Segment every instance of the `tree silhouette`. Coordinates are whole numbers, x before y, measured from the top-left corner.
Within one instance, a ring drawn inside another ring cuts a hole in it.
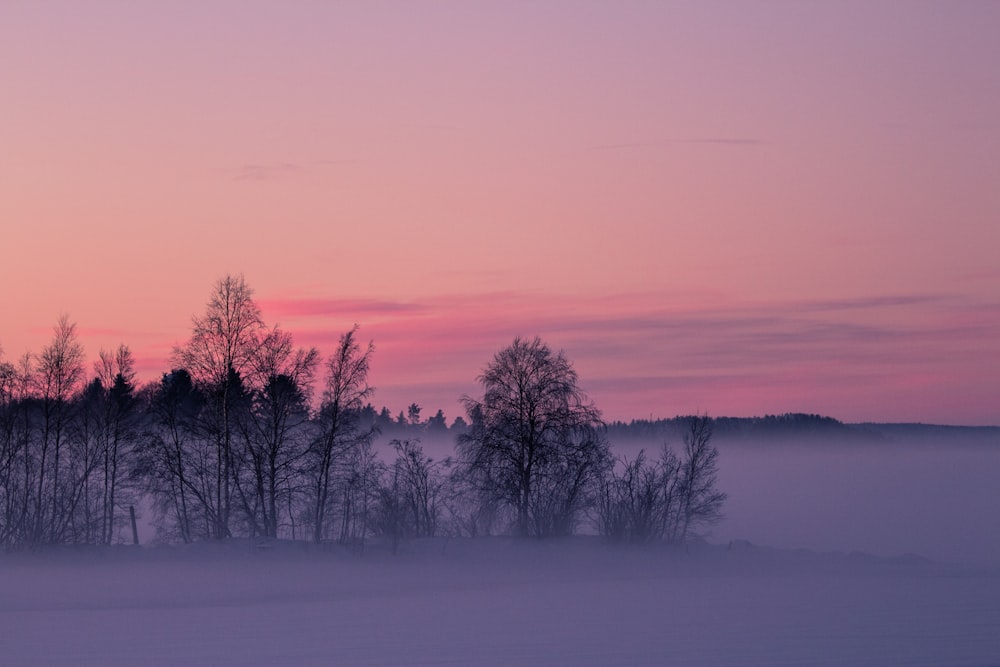
[[[513,530],[520,536],[568,534],[572,531],[580,513],[592,500],[591,493],[610,459],[600,414],[577,384],[577,375],[562,352],[555,353],[537,337],[529,341],[517,337],[511,345],[498,352],[479,378],[483,391],[482,399],[462,398],[471,422],[470,430],[458,438],[459,457],[471,483],[513,513]]]
[[[287,505],[294,487],[295,466],[304,455],[309,423],[309,407],[314,373],[320,358],[316,348],[295,350],[291,335],[276,328],[263,338],[254,354],[252,368],[255,389],[246,438],[247,479],[240,481],[253,490],[249,492],[254,498],[251,523],[264,537],[277,538],[279,504]]]
[[[67,461],[63,456],[68,428],[72,417],[73,404],[71,400],[84,377],[83,363],[84,352],[76,336],[76,325],[63,315],[56,324],[52,341],[39,355],[35,376],[42,405],[42,436],[35,513],[34,541],[60,542],[69,522],[66,504],[75,502],[75,494],[68,476]],[[48,467],[48,452],[52,453],[51,467]],[[47,513],[46,504],[51,508]]]
[[[141,476],[146,492],[150,495],[164,533],[189,544],[199,535],[210,537],[209,518],[212,495],[209,491],[210,471],[204,463],[204,448],[198,446],[202,431],[199,421],[205,402],[204,394],[197,388],[188,372],[183,369],[178,369],[164,375],[152,391],[149,403],[149,419],[147,436],[136,463],[136,472]]]
[[[242,276],[228,275],[217,281],[203,315],[193,318],[192,336],[186,345],[175,349],[174,357],[179,366],[188,370],[196,382],[204,386],[213,412],[217,452],[217,477],[213,536],[218,539],[230,536],[230,520],[235,466],[233,437],[236,430],[236,415],[233,410],[239,403],[239,394],[243,389],[241,376],[249,368],[264,328],[259,308],[252,298],[253,293]]]
[[[678,523],[678,532],[674,537],[674,541],[684,541],[696,528],[717,522],[722,517],[721,509],[727,495],[716,488],[718,465],[718,450],[711,442],[713,432],[711,419],[706,415],[694,415],[686,418],[687,426],[683,436],[684,448],[684,457],[680,471],[681,481],[681,519]]]
[[[364,352],[356,340],[357,326],[341,336],[338,348],[326,363],[327,375],[323,397],[317,419],[318,434],[307,452],[304,470],[310,492],[308,517],[313,529],[312,541],[321,542],[327,534],[329,515],[337,497],[338,478],[347,485],[342,487],[342,535],[347,524],[354,525],[353,517],[348,515],[358,509],[353,493],[360,492],[366,498],[370,490],[357,488],[358,480],[368,481],[367,474],[361,475],[357,467],[367,465],[370,461],[369,451],[358,451],[370,443],[375,434],[374,427],[363,428],[359,418],[365,400],[373,390],[368,384],[367,376],[374,347],[370,342]]]
[[[712,422],[706,415],[683,417],[683,450],[680,456],[665,442],[659,460],[650,462],[642,449],[633,460],[621,459],[602,481],[596,514],[598,532],[614,541],[645,542],[660,540],[677,543],[686,542],[700,528],[713,524],[721,518],[721,508],[727,496],[716,488],[718,450],[711,444]]]

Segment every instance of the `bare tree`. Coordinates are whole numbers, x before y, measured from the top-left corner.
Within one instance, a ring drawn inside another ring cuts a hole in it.
[[[0,363],[0,542],[8,544],[111,543],[117,522],[115,510],[123,500],[124,479],[138,431],[131,355],[124,345],[113,353],[101,352],[101,360],[95,367],[98,375],[91,382],[84,384],[83,350],[76,337],[76,327],[64,316],[58,320],[51,343],[37,356],[25,355],[19,367]]]
[[[364,551],[367,536],[372,528],[372,522],[385,469],[384,465],[377,457],[372,446],[372,438],[375,432],[371,431],[347,450],[347,460],[338,467],[338,483],[336,491],[340,501],[339,528],[339,541],[357,551]]]
[[[327,376],[321,406],[317,416],[318,434],[309,448],[303,468],[309,491],[308,520],[312,528],[312,539],[319,544],[328,533],[330,514],[339,497],[342,508],[341,535],[346,531],[345,526],[356,526],[357,499],[354,493],[359,484],[368,482],[371,455],[366,446],[370,445],[375,434],[374,427],[364,428],[359,419],[365,400],[374,391],[367,381],[370,359],[375,348],[371,342],[363,352],[356,339],[357,325],[340,337],[338,349],[326,362]],[[369,491],[366,485],[363,498],[367,499]],[[343,493],[337,493],[338,481]]]
[[[246,453],[249,459],[249,481],[263,537],[274,538],[278,536],[278,508],[289,506],[294,483],[295,467],[304,454],[310,424],[309,408],[313,379],[319,356],[316,349],[295,349],[290,334],[275,328],[263,337],[252,359],[253,387],[253,406],[248,424],[251,428],[246,438]],[[253,525],[257,526],[258,518],[253,517]]]
[[[615,541],[643,543],[664,539],[675,534],[680,516],[681,463],[669,446],[664,446],[660,458],[654,461],[648,460],[643,450],[633,459],[622,458],[602,481],[597,508],[597,527],[600,534]]]
[[[259,308],[252,298],[253,293],[242,276],[227,275],[216,283],[203,316],[194,318],[192,336],[185,346],[176,348],[174,352],[175,361],[190,372],[195,381],[204,386],[213,410],[217,452],[216,463],[215,505],[217,512],[212,532],[216,540],[230,536],[230,516],[235,475],[234,444],[233,439],[237,429],[237,410],[242,406],[242,376],[250,367],[264,327]]]
[[[112,352],[101,350],[95,368],[101,393],[100,436],[101,494],[100,543],[111,544],[116,524],[116,512],[121,502],[120,494],[126,462],[132,458],[132,450],[138,437],[138,405],[136,401],[134,359],[128,346],[122,344]]]
[[[493,535],[505,513],[503,503],[477,479],[478,475],[459,461],[448,458],[444,464],[445,483],[442,488],[442,507],[447,519],[445,526],[449,534],[472,537]]]
[[[71,462],[69,468],[82,486],[81,497],[70,527],[70,541],[79,543],[94,544],[102,542],[100,537],[102,515],[105,511],[99,490],[101,483],[99,477],[101,452],[106,443],[105,415],[107,411],[107,396],[99,379],[95,378],[87,384],[76,398],[76,409],[70,432],[70,445]]]
[[[200,455],[206,448],[198,445],[202,435],[199,420],[205,401],[204,395],[197,387],[186,370],[178,369],[164,375],[159,383],[152,389],[149,407],[151,418],[144,446],[140,451],[136,464],[136,473],[141,476],[146,491],[151,497],[161,533],[189,544],[198,536],[211,537],[210,517],[214,514],[212,502],[215,496],[210,490],[210,466],[201,465]]]
[[[192,336],[186,346],[175,348],[174,355],[179,364],[189,371],[195,380],[209,384],[223,384],[231,369],[241,374],[252,362],[254,353],[264,326],[259,308],[253,299],[253,291],[241,276],[227,275],[217,281],[202,316],[193,318]]]
[[[10,362],[0,361],[0,545],[9,545],[17,541],[21,530],[22,520],[22,500],[26,499],[26,488],[23,484],[20,473],[25,461],[27,435],[22,417],[21,404],[23,400],[21,389],[23,385],[20,380],[17,367]]]
[[[16,364],[6,362],[0,365],[0,490],[3,506],[0,521],[0,544],[11,546],[32,542],[36,531],[32,511],[36,507],[35,493],[39,488],[33,477],[37,474],[37,460],[33,438],[41,410],[33,392],[35,386],[33,356],[26,352]]]
[[[425,455],[418,439],[395,439],[390,442],[396,453],[396,458],[388,468],[380,491],[379,532],[390,537],[395,551],[401,539],[413,537],[432,537],[437,533],[442,509],[442,491],[445,480],[441,472],[442,464]]]
[[[686,428],[683,436],[684,450],[684,457],[680,472],[680,505],[681,515],[673,541],[684,541],[698,529],[715,523],[722,518],[722,507],[728,495],[716,489],[718,466],[718,449],[711,444],[712,432],[712,420],[706,415],[698,415],[685,418]]]
[[[577,384],[577,375],[562,352],[554,353],[537,337],[530,341],[516,338],[510,346],[498,352],[479,379],[484,391],[482,399],[462,398],[472,424],[470,430],[458,439],[459,458],[472,484],[512,512],[514,530],[519,536],[571,534],[580,513],[590,504],[595,486],[610,459],[600,414]]]
[[[75,493],[64,469],[67,463],[63,455],[73,407],[71,399],[83,380],[83,349],[76,337],[76,326],[64,315],[57,321],[52,341],[39,355],[36,375],[37,391],[42,403],[42,427],[39,469],[37,478],[38,490],[36,498],[34,541],[61,542],[69,520],[68,507],[76,501]],[[48,457],[51,452],[52,458],[50,467]]]
[[[711,421],[706,415],[683,418],[683,451],[679,457],[666,442],[657,461],[649,461],[641,450],[634,460],[619,459],[602,481],[596,517],[599,533],[615,541],[644,542],[663,540],[674,543],[684,543],[699,530],[720,520],[722,506],[727,496],[716,488],[718,464],[718,450],[710,443],[712,434]]]

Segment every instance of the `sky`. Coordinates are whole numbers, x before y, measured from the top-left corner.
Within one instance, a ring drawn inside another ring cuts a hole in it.
[[[147,381],[169,369],[171,348],[184,341],[219,277],[243,273],[268,320],[326,354],[355,322],[376,347],[372,363],[373,404],[398,411],[413,402],[452,419],[492,355],[517,337],[538,335],[573,361],[582,385],[610,421],[704,412],[732,417],[805,411],[853,420],[1000,425],[1000,2],[204,2],[13,2],[0,6],[0,344],[7,361],[42,349],[63,313],[75,322],[89,357],[126,342]]]

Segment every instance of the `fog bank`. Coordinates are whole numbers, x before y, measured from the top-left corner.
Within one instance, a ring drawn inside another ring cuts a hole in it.
[[[803,443],[776,445],[748,442],[721,442],[719,486],[730,495],[725,510],[726,517],[713,531],[710,539],[726,541],[737,537],[777,547],[866,552],[885,556],[912,553],[944,561],[1000,563],[1000,445],[973,445],[941,441],[916,443],[903,441],[866,443]]]

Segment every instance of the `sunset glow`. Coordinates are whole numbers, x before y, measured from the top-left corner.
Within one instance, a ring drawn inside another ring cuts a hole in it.
[[[184,341],[218,277],[243,273],[267,320],[327,355],[353,323],[375,344],[372,403],[398,411],[413,402],[453,419],[492,354],[518,336],[539,336],[571,358],[583,385],[609,420],[705,413],[738,416],[791,412],[822,413],[844,420],[1000,425],[1000,3],[596,3],[128,3],[17,2],[0,10],[0,344],[4,361],[41,349],[62,313],[75,322],[89,358],[124,342],[133,349],[143,381],[169,370],[171,348]]]

